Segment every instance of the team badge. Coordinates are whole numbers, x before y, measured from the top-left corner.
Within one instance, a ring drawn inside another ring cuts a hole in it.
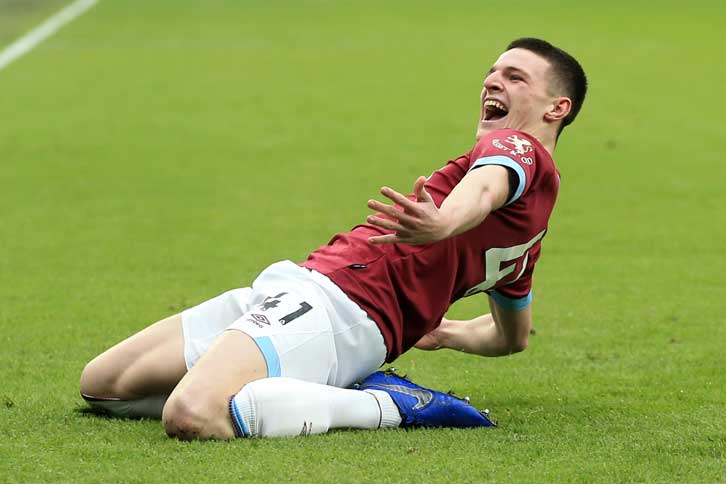
[[[533,151],[532,143],[528,140],[520,138],[516,135],[511,135],[505,139],[505,143],[506,142],[514,146],[514,150],[519,154],[522,155],[527,153]]]
[[[532,165],[534,160],[532,156],[524,156],[525,154],[533,152],[533,147],[531,142],[516,135],[509,135],[503,142],[498,139],[492,139],[492,146],[508,153],[513,158],[519,157],[520,162],[527,165]],[[503,143],[506,143],[512,146],[508,146]]]

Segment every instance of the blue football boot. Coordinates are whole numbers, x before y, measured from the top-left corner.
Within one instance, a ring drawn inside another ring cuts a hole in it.
[[[444,393],[428,389],[415,384],[407,379],[396,374],[394,368],[372,374],[353,387],[362,390],[379,390],[388,393],[398,408],[402,418],[401,427],[421,426],[428,427],[488,427],[497,426],[496,421],[491,420],[488,415],[488,410],[480,411],[468,403],[468,399],[461,399],[450,393]]]

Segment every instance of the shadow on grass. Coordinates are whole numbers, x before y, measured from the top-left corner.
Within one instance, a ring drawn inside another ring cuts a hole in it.
[[[111,414],[110,412],[105,409],[98,407],[81,404],[78,404],[72,411],[73,415],[84,417],[99,418],[107,420],[132,421],[140,421],[144,420],[157,421],[160,419],[131,417],[123,417]]]
[[[105,410],[97,407],[83,406],[78,406],[72,410],[74,415],[85,417],[96,417],[106,419],[112,419],[116,420],[120,418],[113,416]]]

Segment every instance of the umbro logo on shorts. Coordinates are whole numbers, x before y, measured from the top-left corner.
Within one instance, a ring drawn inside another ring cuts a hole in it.
[[[249,316],[253,321],[251,322],[257,322],[265,324],[269,326],[270,322],[266,316],[261,314],[250,313]]]
[[[253,324],[259,328],[264,328],[266,324],[266,326],[270,326],[270,321],[264,315],[256,314],[249,314],[245,317],[245,321],[249,322]]]

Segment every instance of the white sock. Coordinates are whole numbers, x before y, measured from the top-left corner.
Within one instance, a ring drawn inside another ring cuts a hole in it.
[[[364,390],[364,392],[372,394],[379,405],[380,413],[381,414],[379,428],[394,428],[400,426],[402,419],[398,408],[388,393],[378,390]]]
[[[399,411],[387,393],[379,391],[364,391],[340,388],[307,382],[290,378],[279,377],[258,380],[248,384],[230,400],[230,412],[238,436],[280,437],[323,433],[332,428],[348,428],[373,429],[398,426],[401,421]]]

